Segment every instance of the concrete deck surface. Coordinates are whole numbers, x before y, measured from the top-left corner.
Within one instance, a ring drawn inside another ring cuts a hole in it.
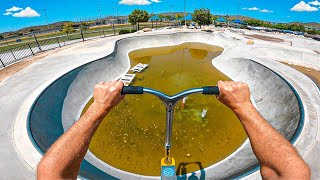
[[[133,35],[124,35],[95,40],[77,44],[70,48],[44,58],[19,72],[9,79],[4,82],[0,87],[0,112],[2,113],[0,121],[0,171],[6,179],[35,179],[35,167],[27,163],[16,146],[24,147],[24,144],[17,145],[14,139],[14,127],[17,119],[21,118],[20,115],[28,111],[25,104],[32,103],[31,95],[37,95],[41,90],[66,73],[84,64],[104,57],[113,52],[115,41]],[[311,167],[313,180],[320,178],[319,170],[320,168],[320,146],[319,142],[320,138],[319,132],[320,96],[319,92],[311,80],[302,74],[284,65],[276,64],[274,62],[280,59],[274,59],[285,52],[289,55],[280,60],[301,65],[311,66],[316,69],[320,67],[320,56],[313,51],[313,48],[319,47],[319,43],[305,39],[300,40],[300,37],[291,37],[297,46],[293,48],[284,43],[280,44],[256,40],[254,45],[250,46],[245,44],[246,39],[241,35],[227,31],[220,35],[226,42],[230,41],[237,46],[231,53],[223,58],[235,58],[245,51],[251,52],[241,56],[244,58],[255,58],[256,61],[267,66],[283,76],[293,85],[298,92],[307,108],[309,123],[309,127],[315,130],[314,134],[309,134],[305,132],[308,137],[300,142],[298,138],[296,146],[301,148],[301,153]],[[146,33],[147,35],[174,33],[173,30]],[[279,50],[275,53],[267,54],[261,54],[271,48],[275,48]],[[306,151],[302,151],[306,139],[310,142]],[[213,63],[214,66],[218,67],[226,61],[218,61]],[[252,175],[247,178],[260,178],[258,173]],[[301,59],[295,57],[295,53],[302,54]],[[233,73],[225,71],[226,75]],[[305,58],[306,57],[311,57],[311,59]],[[137,34],[133,36],[141,36]],[[311,43],[312,45],[306,46]]]

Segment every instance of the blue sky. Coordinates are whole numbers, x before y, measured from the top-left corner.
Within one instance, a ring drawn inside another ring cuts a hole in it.
[[[75,1],[67,0],[42,1],[38,0],[0,0],[0,32],[12,31],[29,26],[46,24],[45,15],[43,10],[45,10],[50,23],[58,21],[67,20],[77,21],[79,19],[91,19],[99,17],[100,12],[102,16],[117,15],[126,15],[135,9],[143,9],[149,12],[157,13],[175,11],[183,11],[184,4],[184,0],[89,0],[91,1],[79,0]],[[208,8],[215,14],[223,15],[228,14],[232,15],[239,14],[270,21],[281,22],[290,22],[294,21],[309,22],[320,22],[320,2],[316,0],[307,0],[303,1],[299,0],[187,0],[187,11],[191,13],[194,9],[203,7]]]

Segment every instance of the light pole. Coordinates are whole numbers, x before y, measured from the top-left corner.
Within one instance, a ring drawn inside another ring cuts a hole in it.
[[[185,28],[186,26],[186,0],[184,0],[184,7],[185,21]]]
[[[45,19],[50,30],[51,30],[51,28],[49,24],[46,12],[48,9],[42,9],[44,10],[40,10],[38,11],[44,12],[45,18]]]

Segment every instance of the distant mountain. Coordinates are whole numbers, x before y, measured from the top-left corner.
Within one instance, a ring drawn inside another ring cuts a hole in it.
[[[31,29],[32,30],[34,30],[35,31],[49,29],[48,25],[40,25],[38,26],[33,26],[24,28],[17,31],[15,32],[25,33],[29,33]],[[61,21],[59,22],[54,23],[50,24],[49,23],[50,28],[55,29],[53,28],[62,27],[65,23],[70,22],[72,21],[70,21]]]
[[[320,23],[314,22],[310,22],[306,23],[302,23],[306,26],[315,27],[316,28],[320,28]]]
[[[229,17],[228,15],[228,20],[240,19],[241,21],[250,20],[254,20],[256,19],[251,17],[239,15],[230,15]]]
[[[31,31],[35,31],[48,30],[50,25],[50,28],[54,29],[57,28],[61,28],[65,23],[70,22],[72,21],[59,21],[61,22],[57,22],[47,25],[32,26],[20,29],[16,31],[5,32],[0,34],[1,35],[5,37],[11,36],[19,33],[26,34],[30,33]]]
[[[15,31],[1,33],[2,36],[7,37],[16,34],[20,33],[25,34],[29,33],[32,29],[34,31],[47,30],[49,29],[48,25],[41,25],[37,26],[34,26],[28,27]],[[251,20],[256,19],[251,17],[240,15],[231,15],[226,19],[230,20],[239,19],[243,21],[247,20]],[[56,22],[49,25],[52,29],[60,28],[66,23],[72,21],[59,21],[61,22]],[[295,23],[302,24],[305,26],[320,28],[320,23],[314,22],[303,23],[299,22],[292,22],[290,23]],[[174,16],[177,14],[184,15],[184,12],[168,12],[164,13],[159,13],[162,15],[169,15]],[[215,15],[213,16],[220,17],[227,17],[224,15]],[[122,16],[119,18],[125,18],[128,16]],[[189,13],[191,12],[187,12],[187,14]],[[109,18],[111,17],[107,17],[105,18]],[[72,23],[77,23],[75,22],[74,22]]]

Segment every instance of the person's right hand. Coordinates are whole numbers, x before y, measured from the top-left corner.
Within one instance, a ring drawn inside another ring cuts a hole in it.
[[[234,111],[249,104],[251,104],[250,95],[250,91],[248,85],[244,83],[240,82],[227,81],[223,82],[224,81],[219,81],[218,84],[218,86],[220,93],[218,97],[219,102],[220,101]]]
[[[114,81],[112,82],[101,82],[97,84],[94,88],[94,94],[93,92],[94,102],[97,106],[98,105],[99,110],[101,110],[107,112],[109,111],[116,106],[123,100],[124,96],[120,94],[124,85],[123,82],[119,81]]]

